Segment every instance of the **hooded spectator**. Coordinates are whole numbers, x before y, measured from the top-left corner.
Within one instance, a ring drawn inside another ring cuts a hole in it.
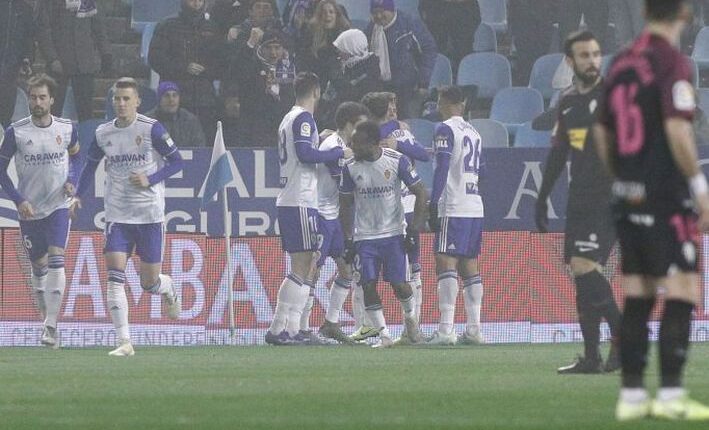
[[[164,125],[178,148],[197,147],[203,147],[207,145],[206,139],[201,125],[198,118],[187,110],[180,106],[180,89],[176,83],[168,81],[164,81],[159,84],[157,91],[158,101],[158,106],[146,114],[148,116],[158,120]]]

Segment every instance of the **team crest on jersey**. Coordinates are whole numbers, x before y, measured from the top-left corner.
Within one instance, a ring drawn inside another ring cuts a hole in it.
[[[384,172],[384,176],[387,180],[390,179],[391,175],[391,172],[389,170],[385,170]]]
[[[301,136],[306,137],[310,137],[312,133],[311,127],[309,123],[303,123],[302,125],[301,123],[300,132]]]
[[[137,136],[135,140],[136,146],[140,146],[143,142],[143,140],[141,136]]]
[[[362,175],[358,175],[355,180],[359,182],[361,182],[363,179]]]
[[[26,146],[31,146],[33,145],[33,141],[30,139],[28,139],[26,143]]]
[[[60,135],[57,135],[56,138],[56,142],[58,146],[61,146],[62,144],[62,139]]]

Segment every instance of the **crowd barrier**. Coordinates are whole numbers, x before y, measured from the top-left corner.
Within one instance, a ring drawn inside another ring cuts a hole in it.
[[[289,268],[288,257],[281,251],[279,237],[232,238],[233,295],[236,330],[234,337],[230,336],[227,301],[230,288],[227,284],[224,240],[200,234],[170,233],[166,235],[163,272],[171,275],[182,297],[182,310],[178,321],[169,321],[161,307],[160,297],[142,291],[137,273],[137,260],[132,259],[127,268],[127,294],[130,307],[131,334],[135,345],[248,345],[261,343],[274,311],[278,287]],[[485,289],[482,308],[483,332],[489,343],[543,343],[579,341],[581,337],[576,320],[574,287],[563,261],[563,235],[554,233],[542,234],[519,232],[484,232],[481,270]],[[69,347],[109,346],[115,343],[115,334],[106,308],[105,267],[102,256],[103,236],[99,232],[76,232],[71,233],[66,256],[67,287],[60,315],[59,329],[63,345]],[[30,267],[23,250],[18,229],[1,229],[0,346],[38,346],[42,327],[30,290]],[[436,283],[431,234],[423,234],[422,239],[423,307],[421,321],[424,332],[434,331],[438,318]],[[328,301],[328,289],[334,279],[335,265],[328,259],[317,285],[311,326],[317,328],[323,320]],[[708,266],[702,263],[703,298],[696,310],[691,337],[694,342],[709,339]],[[380,283],[379,288],[385,307],[385,316],[396,334],[401,328],[401,310],[388,286]],[[620,302],[619,259],[616,249],[606,267],[606,275],[611,279],[616,297]],[[342,313],[341,320],[344,330],[349,333],[354,327],[349,299]],[[465,322],[462,296],[459,296],[455,322],[462,328]],[[657,311],[651,327],[654,337],[657,332]],[[604,325],[601,336],[607,340],[610,333]],[[707,249],[709,241],[705,236],[702,249]]]

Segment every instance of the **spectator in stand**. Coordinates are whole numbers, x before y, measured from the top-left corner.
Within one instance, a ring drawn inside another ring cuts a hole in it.
[[[366,93],[382,91],[382,83],[380,77],[379,60],[376,55],[370,52],[366,35],[359,29],[350,29],[341,33],[333,43],[337,51],[340,64],[338,72],[328,83],[322,97],[317,114],[318,125],[322,128],[336,129],[335,112],[342,103],[350,101],[360,101]]]
[[[0,125],[6,127],[10,124],[14,111],[16,96],[18,75],[29,76],[31,72],[31,60],[33,52],[33,39],[35,27],[32,8],[22,0],[0,0]]]
[[[207,145],[205,136],[202,127],[198,118],[187,110],[180,107],[180,90],[176,83],[168,81],[164,81],[159,84],[157,94],[159,102],[157,107],[146,113],[147,116],[158,120],[166,129],[176,144],[178,148],[197,147],[204,147]]]
[[[612,15],[615,23],[616,39],[618,48],[621,48],[636,38],[640,33],[645,25],[644,18],[644,0],[612,0]]]
[[[419,12],[424,22],[436,41],[439,51],[447,56],[450,60],[455,74],[462,58],[472,52],[475,32],[482,21],[478,0],[421,0],[419,4]]]
[[[513,72],[513,83],[517,86],[527,86],[532,68],[535,60],[548,52],[552,41],[555,0],[508,0],[508,18],[510,31],[513,37],[516,55]]]
[[[411,105],[417,92],[422,97],[427,96],[430,78],[436,60],[437,50],[433,37],[420,20],[395,8],[394,0],[370,0],[371,20],[367,28],[367,32],[371,49],[379,58],[381,78],[388,89],[397,95],[398,105],[398,111],[402,119],[411,117]]]
[[[555,8],[558,13],[559,22],[560,40],[565,41],[569,34],[579,29],[582,15],[587,28],[597,36],[603,50],[608,51],[607,47],[610,42],[607,37],[608,33],[609,13],[609,0],[556,0],[557,4]]]
[[[61,116],[68,85],[72,86],[79,122],[93,118],[94,79],[101,72],[107,73],[112,67],[112,57],[109,51],[102,18],[98,16],[94,2],[90,8],[84,1],[46,0],[39,10],[39,32],[38,37],[39,47],[47,64],[47,72],[58,83],[52,108],[52,115]]]
[[[247,6],[248,0],[216,0],[211,8],[209,13],[210,19],[218,26],[220,36],[223,40],[228,34],[231,29],[240,25],[248,18],[248,8]],[[233,39],[236,40],[236,29],[234,29]]]
[[[294,103],[293,83],[296,71],[285,45],[286,35],[278,31],[264,33],[255,49],[250,49],[249,55],[244,55],[234,64],[230,68],[235,71],[241,96],[241,117],[244,128],[244,141],[249,146],[275,146],[277,142],[277,132],[279,121],[290,109]],[[256,40],[252,40],[247,44],[248,48],[254,44]]]
[[[262,33],[282,29],[282,25],[278,17],[278,9],[275,0],[248,0],[250,3],[248,11],[248,18],[239,25],[230,28],[227,38],[228,42],[237,44],[237,52],[252,39],[253,30],[258,30]]]
[[[314,15],[310,21],[296,50],[296,63],[299,71],[315,72],[323,83],[328,82],[339,73],[340,65],[337,56],[337,51],[333,43],[342,32],[350,28],[350,23],[347,18],[334,0],[322,0],[317,5]]]
[[[223,134],[225,143],[227,147],[241,147],[248,146],[248,142],[244,138],[243,125],[241,119],[241,102],[238,87],[234,85],[222,87],[221,91],[222,105],[221,119],[223,127]]]
[[[291,36],[300,37],[305,30],[309,22],[314,16],[316,7],[321,0],[288,0],[285,6],[281,17],[283,22],[285,32]]]
[[[204,9],[205,0],[182,0],[182,8],[178,17],[168,19],[160,23],[157,27],[150,45],[149,53],[150,65],[160,76],[161,81],[175,82],[181,90],[181,105],[197,116],[207,137],[207,141],[212,142],[216,131],[216,121],[217,101],[213,81],[221,76],[223,49],[216,24],[205,18]]]

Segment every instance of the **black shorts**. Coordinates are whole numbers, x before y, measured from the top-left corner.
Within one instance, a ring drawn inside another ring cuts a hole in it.
[[[621,246],[621,252],[622,270],[624,274],[633,275],[643,275],[658,278],[667,276],[677,271],[686,272],[697,272],[698,246],[697,217],[692,213],[679,213],[671,216],[658,216],[650,214],[631,214],[622,216],[617,223],[617,228]]]
[[[567,218],[564,247],[565,257],[565,263],[570,263],[572,257],[580,257],[605,265],[616,240],[615,229],[610,210],[591,210],[583,212],[570,212]]]

